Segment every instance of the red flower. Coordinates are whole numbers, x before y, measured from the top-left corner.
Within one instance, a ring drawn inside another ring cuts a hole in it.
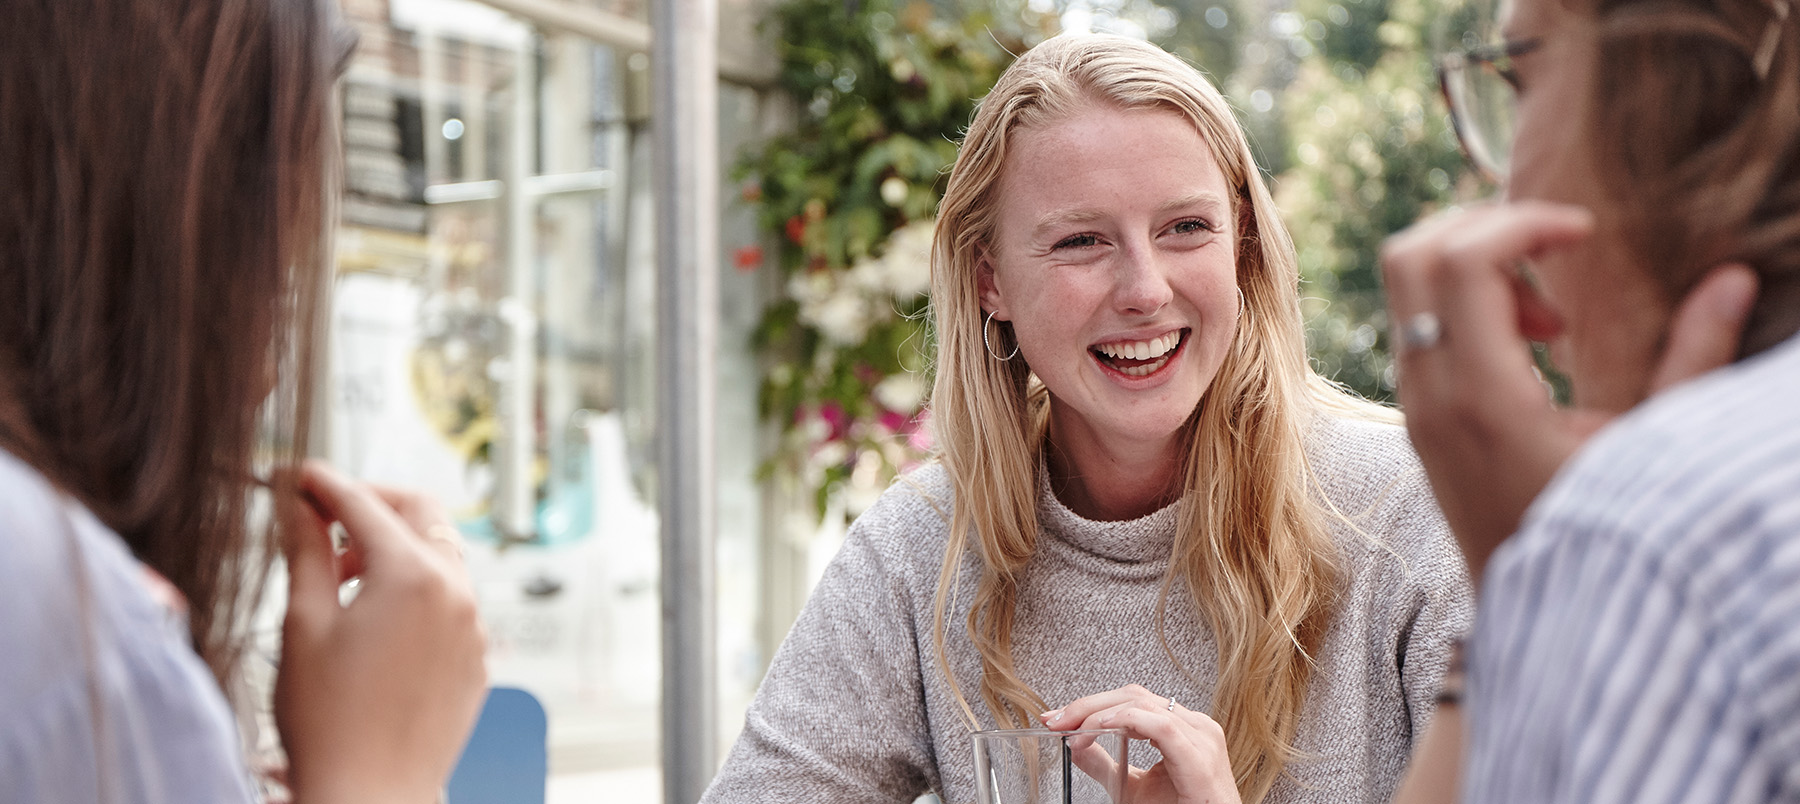
[[[796,215],[788,220],[786,224],[786,234],[790,240],[797,244],[802,244],[806,230],[806,223],[802,216]]]
[[[753,244],[735,249],[733,261],[735,268],[742,272],[750,273],[761,267],[764,257],[763,248],[759,245]]]

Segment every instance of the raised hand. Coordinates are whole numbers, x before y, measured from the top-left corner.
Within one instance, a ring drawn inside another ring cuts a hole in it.
[[[485,695],[484,636],[462,558],[461,542],[443,509],[428,496],[353,482],[319,462],[307,462],[297,482],[302,499],[278,502],[287,526],[290,597],[276,688],[275,715],[289,758],[288,781],[299,804],[323,802],[435,802],[469,734]],[[332,550],[330,523],[339,521],[350,536],[351,550],[340,557]],[[347,605],[339,605],[339,581],[352,574],[361,579],[359,594]]]
[[[1412,439],[1446,517],[1478,581],[1490,553],[1518,527],[1525,510],[1568,458],[1615,414],[1554,406],[1529,354],[1531,342],[1553,338],[1562,324],[1517,269],[1523,261],[1578,245],[1592,233],[1593,217],[1583,208],[1540,202],[1483,205],[1432,217],[1392,237],[1383,249],[1382,262],[1390,312],[1398,337],[1399,395]],[[1662,358],[1652,374],[1652,393],[1731,362],[1756,289],[1755,275],[1744,265],[1718,266],[1697,285],[1675,310]]]

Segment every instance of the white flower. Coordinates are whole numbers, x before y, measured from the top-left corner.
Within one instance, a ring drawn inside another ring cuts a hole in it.
[[[798,428],[804,443],[809,444],[815,444],[824,441],[830,437],[832,429],[830,424],[821,417],[814,416],[805,418]]]
[[[822,471],[829,468],[841,466],[848,461],[850,454],[850,447],[841,441],[829,441],[817,447],[810,459],[811,464],[817,467]]]
[[[887,289],[896,299],[908,300],[928,292],[930,284],[931,253],[935,222],[930,219],[907,224],[894,232],[886,243],[882,260],[887,280]]]
[[[832,295],[835,283],[829,272],[823,271],[805,271],[794,275],[787,281],[787,294],[803,306],[818,303]]]
[[[873,296],[885,295],[888,291],[889,279],[889,271],[883,259],[879,258],[866,257],[857,261],[846,273],[846,279],[850,285],[866,295]]]
[[[874,397],[884,408],[901,413],[910,413],[918,409],[928,390],[921,375],[913,372],[903,372],[886,377],[877,384],[873,390]]]
[[[905,180],[897,176],[890,176],[881,183],[879,190],[882,200],[890,206],[899,207],[907,198],[909,187]]]
[[[866,336],[870,324],[871,310],[867,300],[857,293],[838,292],[813,304],[803,303],[800,310],[801,320],[817,329],[828,340],[841,345],[851,345],[860,344]]]

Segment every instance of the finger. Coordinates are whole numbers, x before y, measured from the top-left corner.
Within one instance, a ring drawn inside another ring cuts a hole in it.
[[[1476,225],[1458,228],[1450,238],[1449,256],[1460,261],[1483,261],[1509,265],[1517,258],[1534,259],[1551,250],[1567,247],[1585,240],[1594,230],[1594,217],[1592,212],[1581,206],[1539,201],[1521,201],[1497,205],[1478,218]]]
[[[466,545],[464,537],[440,502],[434,496],[420,491],[367,482],[367,487],[404,519],[414,532],[423,538],[425,545],[461,566],[464,559]]]
[[[1131,707],[1122,707],[1104,716],[1103,727],[1122,729],[1129,738],[1150,740],[1167,761],[1185,764],[1199,758],[1195,732],[1178,717],[1170,713]]]
[[[440,522],[427,528],[424,533],[425,545],[452,561],[455,566],[460,567],[464,566],[465,540],[460,530],[447,522]]]
[[[302,472],[302,487],[314,495],[328,514],[343,524],[352,537],[365,570],[416,549],[410,526],[371,490],[348,479],[320,461],[308,460]]]
[[[1583,242],[1592,230],[1592,216],[1583,208],[1532,203],[1498,208],[1450,234],[1438,255],[1439,262],[1428,288],[1429,310],[1441,316],[1447,329],[1446,339],[1459,341],[1453,350],[1437,350],[1441,359],[1461,364],[1473,357],[1483,360],[1486,366],[1512,372],[1530,359],[1521,352],[1522,342],[1531,334],[1546,335],[1559,323],[1538,293],[1520,278],[1518,266],[1523,262]],[[1454,336],[1457,328],[1473,334],[1459,339]]]
[[[364,563],[361,552],[358,548],[356,542],[352,541],[346,548],[337,553],[338,567],[338,580],[340,584],[362,576],[364,570]]]
[[[1070,756],[1073,763],[1086,775],[1099,782],[1109,790],[1117,789],[1116,785],[1124,780],[1118,777],[1123,768],[1116,755],[1109,751],[1105,746],[1095,743],[1090,738],[1085,745],[1077,747],[1074,740],[1070,740]]]
[[[417,490],[370,482],[363,484],[397,513],[418,533],[423,535],[434,525],[451,523],[452,519],[439,501],[431,495]]]
[[[328,614],[337,604],[338,571],[329,525],[310,504],[297,496],[277,502],[283,524],[282,535],[282,548],[287,567],[291,612],[298,610],[311,615]]]
[[[1536,378],[1524,327],[1539,328],[1534,318],[1549,310],[1519,277],[1517,266],[1523,260],[1580,242],[1592,230],[1592,216],[1581,208],[1546,204],[1515,204],[1491,208],[1467,217],[1463,225],[1442,232],[1438,242],[1418,244],[1398,257],[1419,265],[1392,267],[1387,273],[1412,289],[1390,305],[1396,321],[1405,322],[1408,314],[1430,313],[1441,321],[1442,341],[1428,348],[1401,348],[1397,357],[1402,379],[1399,390],[1403,405],[1412,411],[1454,410],[1480,399],[1485,405],[1550,407]],[[1404,305],[1418,305],[1414,313]]]
[[[1427,284],[1437,259],[1439,244],[1454,227],[1465,225],[1470,216],[1482,214],[1479,210],[1464,210],[1458,209],[1432,216],[1388,238],[1382,245],[1380,259],[1384,292],[1394,322],[1402,321],[1409,316],[1425,310],[1429,304]]]
[[[1524,275],[1515,275],[1511,282],[1517,311],[1517,329],[1527,340],[1538,343],[1547,343],[1559,336],[1566,325],[1562,318],[1543,297],[1538,290]]]
[[[1090,714],[1077,728],[1082,729],[1093,729],[1118,728],[1114,722],[1121,713],[1128,711],[1139,711],[1143,710],[1138,701],[1129,700]]]
[[[1733,263],[1717,267],[1707,274],[1681,302],[1672,318],[1664,355],[1652,375],[1651,392],[1659,391],[1731,363],[1739,353],[1743,330],[1758,291],[1758,278],[1748,266]]]
[[[1122,703],[1136,701],[1148,706],[1155,701],[1166,705],[1168,698],[1156,694],[1136,683],[1084,697],[1071,702],[1059,709],[1044,713],[1040,718],[1050,728],[1069,728],[1089,720],[1095,713],[1117,706]]]

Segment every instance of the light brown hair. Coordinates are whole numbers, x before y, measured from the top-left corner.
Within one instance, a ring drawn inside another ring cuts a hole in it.
[[[1246,309],[1227,357],[1181,434],[1185,450],[1176,542],[1164,594],[1177,584],[1191,594],[1218,642],[1218,677],[1209,712],[1224,728],[1236,781],[1247,803],[1262,799],[1288,762],[1316,651],[1330,625],[1341,582],[1336,545],[1314,497],[1303,442],[1311,417],[1319,411],[1396,421],[1390,411],[1357,401],[1313,374],[1305,356],[1295,255],[1241,130],[1222,95],[1192,67],[1152,45],[1116,36],[1062,35],[1038,45],[1015,61],[980,105],[961,146],[939,214],[932,264],[932,303],[938,350],[931,403],[941,459],[955,490],[949,541],[936,596],[934,637],[940,669],[961,698],[946,659],[944,620],[965,555],[974,554],[981,570],[966,625],[982,664],[980,695],[997,723],[1025,727],[1046,707],[1012,664],[1012,625],[1020,575],[1038,547],[1037,480],[1049,413],[1046,395],[1023,359],[999,362],[984,347],[977,279],[978,254],[993,243],[998,190],[1012,133],[1053,123],[1096,105],[1168,111],[1194,124],[1234,191],[1232,211],[1239,237],[1237,280]],[[989,332],[993,350],[1004,356],[1015,349],[1011,328],[996,321]]]
[[[269,465],[289,463],[305,449],[314,325],[327,277],[327,230],[335,187],[327,172],[336,164],[333,89],[336,68],[352,41],[327,0],[22,0],[0,4],[0,446],[22,458],[118,532],[138,559],[168,578],[189,600],[192,642],[222,683],[229,677],[238,649],[237,624],[259,588],[271,550],[252,549],[249,510],[259,443]]]
[[[1709,269],[1724,261],[1744,261],[1759,275],[1761,289],[1743,341],[1743,355],[1759,353],[1800,331],[1800,8],[1788,10],[1788,0],[1563,0],[1596,19],[1599,39],[1593,58],[1595,78],[1587,129],[1607,194],[1623,215],[1624,233],[1633,255],[1672,300],[1684,296]]]

